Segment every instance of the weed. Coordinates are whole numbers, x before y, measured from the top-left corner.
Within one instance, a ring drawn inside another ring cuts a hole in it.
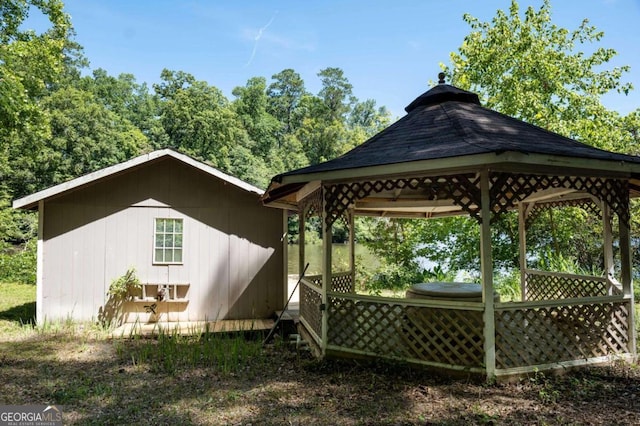
[[[539,387],[538,392],[538,397],[543,404],[549,404],[558,402],[561,394],[559,390],[555,386],[554,381],[550,379],[543,373],[535,369],[533,377],[529,379],[531,383]]]
[[[496,423],[499,420],[498,416],[486,413],[480,405],[476,403],[471,408],[472,413],[474,414],[475,418],[477,424],[487,424],[491,425]]]

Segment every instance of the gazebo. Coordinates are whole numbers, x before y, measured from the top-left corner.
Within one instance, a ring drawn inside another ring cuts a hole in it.
[[[410,103],[403,118],[339,158],[275,176],[263,198],[265,205],[297,211],[300,219],[300,271],[305,263],[304,249],[305,221],[314,216],[321,218],[323,226],[323,274],[303,277],[300,290],[300,331],[314,345],[321,356],[376,357],[406,361],[452,371],[476,373],[492,379],[529,372],[608,362],[617,359],[635,360],[636,353],[630,226],[630,197],[640,196],[640,157],[607,152],[545,130],[481,106],[478,95],[444,83],[442,75],[439,84]],[[449,299],[387,298],[355,293],[354,217],[358,215],[430,219],[454,215],[469,215],[480,227],[481,301]],[[526,233],[532,219],[545,210],[577,205],[602,220],[602,243],[605,274],[594,276],[534,270],[527,266]],[[514,302],[495,299],[491,231],[496,219],[509,211],[518,211],[521,300]],[[332,271],[332,233],[335,222],[342,221],[350,231],[351,263],[346,271]],[[611,226],[619,226],[617,239]]]

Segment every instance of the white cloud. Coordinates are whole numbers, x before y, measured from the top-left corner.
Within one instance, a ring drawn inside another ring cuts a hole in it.
[[[265,33],[268,28],[273,22],[278,12],[276,11],[267,24],[258,30],[256,35],[253,37],[254,43],[253,49],[250,57],[248,61],[245,65],[245,67],[249,66],[253,60],[257,51],[258,45],[259,42]]]

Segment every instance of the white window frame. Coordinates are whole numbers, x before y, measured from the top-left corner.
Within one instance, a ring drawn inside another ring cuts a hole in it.
[[[184,221],[182,218],[166,217],[155,217],[153,223],[154,230],[153,235],[153,264],[162,265],[180,265],[184,263]],[[171,236],[172,244],[168,246],[164,244],[167,236]],[[175,232],[175,224],[179,222],[181,225],[181,232]],[[158,245],[158,235],[160,234],[164,236],[162,245]],[[172,221],[171,231],[167,231],[166,221]],[[161,232],[158,231],[158,221],[163,221],[163,228]],[[173,260],[177,251],[180,251],[180,260],[178,261]],[[166,253],[171,251],[171,261],[166,261]],[[162,259],[158,259],[158,250],[162,250],[163,254]],[[180,244],[176,246],[176,236],[180,235]]]

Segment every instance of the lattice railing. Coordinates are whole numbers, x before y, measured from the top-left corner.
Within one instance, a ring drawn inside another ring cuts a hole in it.
[[[526,276],[526,289],[525,300],[529,301],[592,297],[605,296],[609,294],[609,285],[606,278],[602,277],[594,277],[539,271],[527,271]]]
[[[307,276],[304,276],[304,280],[318,288],[322,288],[322,275],[311,275]]]
[[[299,311],[301,320],[306,324],[315,335],[314,337],[319,342],[322,335],[322,314],[320,307],[322,302],[321,289],[309,281],[303,279],[300,284],[300,292],[299,296],[300,304]]]
[[[484,360],[482,311],[421,306],[385,301],[378,301],[353,295],[330,294],[328,300],[328,344],[333,346],[376,356],[391,358],[400,358],[410,361],[427,362],[457,367],[482,368]]]
[[[333,274],[331,280],[332,284],[331,287],[331,291],[339,292],[344,293],[353,293],[353,281],[351,272],[346,271]],[[303,279],[313,285],[319,289],[321,289],[323,284],[323,280],[322,275],[314,275],[310,276],[305,276]]]
[[[566,304],[559,306],[534,306],[519,308],[498,308],[495,313],[496,331],[496,368],[501,369],[551,364],[565,361],[580,360],[605,356],[628,353],[628,327],[629,303],[625,301],[607,302]]]
[[[331,291],[342,293],[354,293],[354,288],[353,277],[351,272],[347,271],[333,274],[331,279],[332,283],[331,287]]]

